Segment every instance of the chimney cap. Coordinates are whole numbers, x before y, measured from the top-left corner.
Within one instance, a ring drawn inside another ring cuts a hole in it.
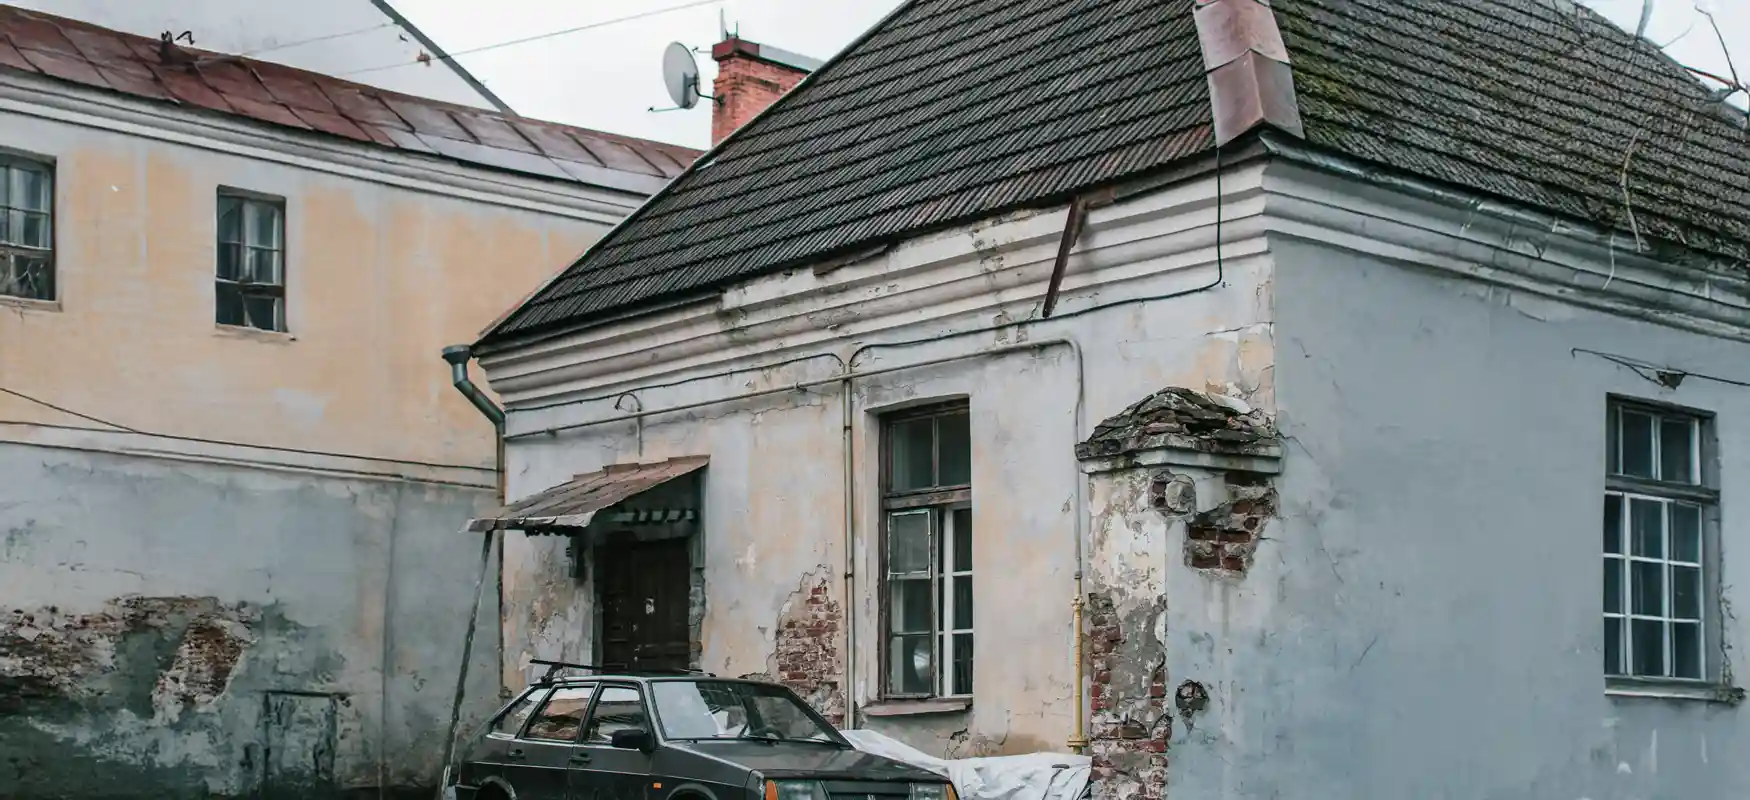
[[[823,61],[789,51],[743,39],[736,35],[732,35],[712,47],[712,58],[719,62],[739,56],[747,57],[804,72],[812,72],[823,65]]]

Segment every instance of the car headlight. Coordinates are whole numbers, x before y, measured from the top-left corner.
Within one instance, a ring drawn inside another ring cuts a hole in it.
[[[800,780],[768,780],[765,784],[764,800],[828,800],[823,785],[816,781]]]
[[[916,783],[912,785],[911,800],[958,800],[956,791],[951,783]]]

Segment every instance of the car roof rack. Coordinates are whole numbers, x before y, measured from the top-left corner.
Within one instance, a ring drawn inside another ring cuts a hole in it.
[[[632,676],[649,675],[696,675],[706,677],[718,677],[712,673],[699,670],[676,668],[636,668],[618,664],[594,665],[543,659],[532,659],[529,663],[549,667],[538,682],[545,683],[551,682],[562,670],[569,669],[587,670],[595,674],[616,674]]]

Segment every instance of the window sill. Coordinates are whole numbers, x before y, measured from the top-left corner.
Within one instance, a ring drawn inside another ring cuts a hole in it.
[[[1735,705],[1744,700],[1745,690],[1738,687],[1703,681],[1640,679],[1607,677],[1605,692],[1609,697],[1697,701]]]
[[[900,700],[891,700],[879,702],[864,706],[859,711],[864,715],[872,717],[891,717],[914,716],[958,713],[968,711],[972,704],[972,698],[936,698],[938,699]]]
[[[21,297],[0,295],[0,306],[8,307],[31,311],[52,312],[62,312],[62,305],[59,300],[44,300]]]
[[[248,339],[257,341],[277,343],[288,343],[296,341],[296,337],[288,332],[273,331],[250,327],[216,324],[215,329],[219,335],[234,338]]]

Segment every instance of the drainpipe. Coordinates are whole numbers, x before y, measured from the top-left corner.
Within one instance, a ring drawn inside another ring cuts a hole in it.
[[[506,499],[505,440],[505,413],[473,383],[468,373],[468,364],[472,357],[469,345],[454,345],[442,349],[442,357],[450,366],[453,386],[494,426],[495,452],[496,498],[501,507]],[[439,789],[440,799],[450,781],[455,743],[478,616],[478,608],[491,553],[494,533],[490,531],[483,533],[480,572],[475,591],[452,708]],[[503,666],[504,646],[502,617],[504,596],[502,547],[498,549],[496,574],[497,606],[500,618],[496,622],[495,672],[503,695]]]

